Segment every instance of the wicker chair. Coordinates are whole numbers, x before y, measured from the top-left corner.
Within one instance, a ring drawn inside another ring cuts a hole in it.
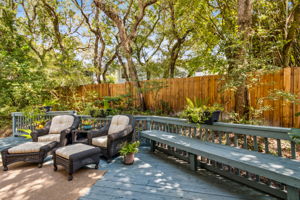
[[[118,151],[122,148],[121,147],[124,142],[131,142],[134,130],[135,125],[135,121],[132,115],[115,115],[112,119],[109,124],[108,124],[102,128],[97,130],[92,130],[88,132],[88,144],[91,145],[98,147],[101,149],[101,153],[107,160],[107,162],[111,162],[112,158],[120,152]]]
[[[80,123],[80,119],[77,116],[73,115],[60,115],[52,118],[52,120],[48,121],[43,129],[34,130],[31,134],[33,142],[43,142],[56,141],[59,143],[58,146],[64,146],[70,143],[71,137],[71,132],[76,129],[77,129]]]

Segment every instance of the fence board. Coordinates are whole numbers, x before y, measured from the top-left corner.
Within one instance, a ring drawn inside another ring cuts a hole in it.
[[[296,127],[300,128],[300,117],[295,117],[294,114],[300,111],[300,104],[293,104],[283,100],[282,98],[272,99],[266,98],[277,89],[295,94],[300,98],[300,68],[297,67],[293,68],[285,68],[279,71],[257,77],[258,81],[249,88],[249,92],[250,106],[257,109],[261,106],[266,106],[271,105],[273,109],[263,113],[263,117],[266,125],[290,127]],[[210,104],[219,103],[223,105],[226,111],[233,112],[235,107],[235,101],[234,92],[229,90],[225,91],[220,90],[224,82],[220,80],[222,77],[215,75],[210,75],[208,76],[186,78],[161,79],[156,81],[166,82],[164,84],[168,85],[157,92],[151,91],[145,94],[146,105],[151,109],[157,109],[158,105],[161,100],[168,103],[171,108],[176,112],[181,111],[184,107],[186,103],[186,98],[208,100]],[[100,98],[107,96],[117,96],[130,93],[137,99],[137,91],[132,82],[126,82],[128,83],[114,84],[99,84],[80,86],[77,91],[77,94],[83,97],[92,91],[96,92]],[[138,106],[138,100],[134,100],[134,105]],[[257,102],[262,99],[264,99],[261,105]]]

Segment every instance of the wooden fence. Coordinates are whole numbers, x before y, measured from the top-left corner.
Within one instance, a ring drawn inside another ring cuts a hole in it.
[[[257,81],[249,88],[249,93],[250,105],[254,108],[258,109],[258,108],[270,106],[272,110],[267,110],[263,112],[263,116],[265,125],[289,127],[296,127],[300,128],[300,117],[296,117],[295,113],[300,112],[300,104],[290,102],[281,97],[276,99],[270,97],[277,91],[289,92],[296,95],[300,99],[300,68],[296,67],[292,68],[285,68],[276,72],[259,76]],[[217,103],[223,105],[226,111],[230,112],[234,110],[235,104],[235,99],[232,91],[220,91],[222,84],[221,77],[216,75],[211,75],[207,76],[186,78],[160,79],[155,81],[163,83],[166,86],[158,90],[149,91],[145,93],[145,97],[147,108],[156,109],[160,107],[162,101],[167,103],[174,111],[180,111],[185,107],[187,97],[193,99],[206,99],[210,104]],[[137,94],[136,89],[132,87],[132,83],[115,84],[96,84],[81,86],[78,90],[79,95],[86,95],[87,92],[94,91],[98,93],[99,97],[108,96],[116,96],[129,93],[130,91],[135,97]],[[143,84],[149,83],[149,81],[144,81]]]

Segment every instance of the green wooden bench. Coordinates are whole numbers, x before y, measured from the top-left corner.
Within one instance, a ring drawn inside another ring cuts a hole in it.
[[[153,151],[158,148],[156,144],[159,143],[167,145],[170,147],[182,150],[188,152],[188,156],[191,169],[196,170],[200,166],[197,157],[202,156],[213,161],[227,165],[261,176],[277,181],[286,185],[286,195],[280,197],[290,200],[299,200],[300,176],[300,161],[275,156],[247,150],[209,142],[205,142],[195,139],[168,132],[156,130],[147,130],[141,132],[141,137],[148,138],[151,142],[151,150]],[[268,190],[270,194],[274,191]]]

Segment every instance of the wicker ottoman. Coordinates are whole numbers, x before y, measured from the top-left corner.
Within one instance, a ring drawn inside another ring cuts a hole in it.
[[[34,163],[38,163],[38,167],[41,168],[45,158],[47,157],[48,153],[52,151],[58,144],[59,143],[54,141],[52,142],[27,142],[13,147],[7,148],[1,151],[3,166],[3,170],[6,171],[8,170],[8,165],[17,162],[21,161]]]
[[[95,164],[95,169],[98,169],[98,167],[100,159],[100,149],[96,147],[91,146],[84,144],[82,144],[78,143],[80,144],[75,144],[63,147],[58,148],[54,153],[53,157],[54,163],[54,171],[57,171],[57,165],[60,165],[64,167],[68,173],[69,174],[68,179],[70,182],[73,178],[73,173],[82,167],[89,164]]]

